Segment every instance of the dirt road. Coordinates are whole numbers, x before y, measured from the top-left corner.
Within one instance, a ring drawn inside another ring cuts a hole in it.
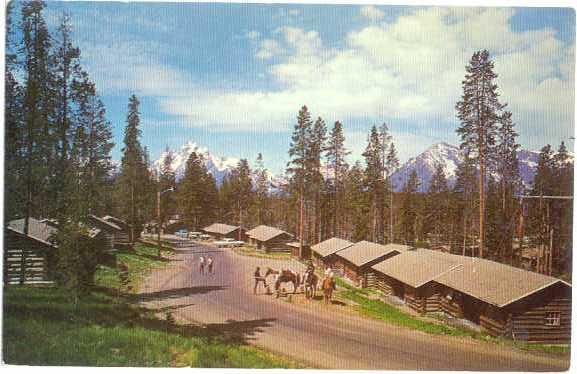
[[[316,301],[314,306],[295,305],[263,294],[253,296],[252,291],[252,274],[256,266],[289,267],[300,271],[303,267],[300,263],[256,258],[237,255],[229,249],[218,249],[212,246],[200,245],[178,249],[169,266],[153,272],[141,289],[141,298],[145,304],[165,311],[170,310],[177,319],[204,324],[208,328],[235,335],[250,343],[294,358],[316,368],[341,369],[387,369],[440,370],[552,371],[567,370],[569,363],[567,359],[540,354],[529,353],[467,338],[436,336],[341,312],[338,306],[325,306]],[[200,256],[212,256],[214,260],[214,275],[200,275],[198,263]]]

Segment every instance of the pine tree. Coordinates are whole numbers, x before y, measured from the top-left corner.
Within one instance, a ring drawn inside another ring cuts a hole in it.
[[[403,189],[403,197],[401,221],[401,230],[405,243],[409,245],[414,245],[417,237],[417,228],[418,210],[419,208],[416,196],[420,182],[419,182],[416,170],[413,170],[410,175]]]
[[[56,37],[52,38],[56,50],[51,58],[51,62],[54,72],[55,114],[54,145],[54,172],[50,182],[50,193],[55,206],[51,209],[58,215],[66,204],[66,196],[61,193],[68,164],[68,158],[70,138],[74,131],[72,118],[74,89],[75,83],[80,79],[80,50],[72,44],[71,35],[72,31],[69,14],[63,14],[59,25],[56,31]]]
[[[343,215],[341,212],[341,204],[343,189],[343,180],[348,168],[346,157],[351,153],[345,147],[344,143],[345,141],[342,124],[338,121],[336,121],[328,137],[326,150],[327,166],[333,175],[332,186],[333,204],[332,202],[333,222],[331,232],[332,236],[342,237],[343,233]]]
[[[74,124],[76,130],[81,129],[85,137],[81,146],[85,148],[86,160],[85,166],[86,170],[85,177],[87,186],[86,193],[86,198],[89,204],[89,213],[100,215],[107,212],[107,208],[110,204],[110,193],[109,189],[110,179],[110,174],[112,167],[110,153],[114,145],[112,141],[112,131],[110,122],[106,118],[106,111],[102,102],[96,92],[95,86],[86,73],[82,71],[81,78],[73,83],[72,90],[73,94],[72,98],[75,103],[75,108],[71,114],[71,120]]]
[[[321,203],[321,195],[324,189],[324,179],[321,170],[321,158],[326,149],[326,124],[322,118],[318,117],[311,130],[308,154],[308,171],[312,195],[314,199],[314,211],[311,234],[308,236],[312,238],[311,245],[321,241],[321,228],[322,224]]]
[[[139,232],[140,233],[145,219],[146,207],[151,205],[155,201],[150,195],[150,186],[149,175],[145,158],[145,153],[140,143],[141,132],[140,127],[139,99],[133,94],[129,100],[127,119],[126,118],[127,125],[124,132],[124,147],[122,148],[121,173],[118,179],[118,186],[120,191],[119,202],[122,216],[131,227],[130,236],[130,242],[134,243]],[[150,198],[153,202],[147,202]]]
[[[367,192],[365,178],[365,170],[358,160],[343,176],[343,201],[344,210],[349,213],[343,216],[343,229],[341,234],[343,239],[351,240],[355,242],[365,240],[369,240],[371,235],[370,230],[370,208],[371,194]]]
[[[195,152],[192,152],[186,162],[184,175],[177,188],[179,204],[184,223],[194,231],[198,231],[205,224],[209,222],[214,218],[218,204],[215,197],[217,192],[214,180],[205,167],[203,157]]]
[[[158,186],[158,191],[162,193],[176,186],[176,176],[172,166],[174,158],[173,153],[167,145],[164,154],[163,162],[160,167]],[[176,202],[173,193],[163,193],[160,198],[161,209],[160,220],[160,226],[161,228],[176,211]]]
[[[24,135],[25,150],[23,160],[25,172],[24,181],[24,187],[26,198],[24,215],[25,219],[24,230],[28,231],[29,216],[37,215],[46,216],[48,212],[46,205],[49,200],[45,188],[49,184],[50,168],[52,160],[52,135],[51,127],[53,116],[53,76],[50,67],[50,36],[42,13],[45,6],[43,1],[30,1],[22,5],[21,29],[23,42],[21,51],[23,60],[24,79],[23,90]]]
[[[496,244],[497,257],[502,260],[507,256],[509,263],[512,263],[513,253],[513,238],[515,230],[515,214],[518,208],[515,196],[521,190],[521,183],[517,153],[519,146],[516,141],[517,135],[514,129],[514,125],[511,112],[505,111],[500,118],[500,124],[497,135],[498,142],[497,147],[496,171],[499,178],[500,192],[500,203],[498,209],[498,220],[501,226],[497,233],[501,239]]]
[[[303,106],[299,112],[292,136],[289,151],[289,156],[291,159],[288,164],[286,171],[291,180],[291,189],[295,190],[298,194],[299,216],[298,222],[300,247],[299,254],[300,258],[302,255],[302,249],[305,242],[305,202],[307,195],[308,172],[309,148],[309,142],[311,138],[311,130],[312,126],[311,117],[307,107]]]
[[[462,139],[461,148],[479,167],[479,257],[484,257],[485,237],[485,189],[487,169],[492,163],[491,157],[494,153],[496,132],[501,110],[505,107],[498,100],[498,87],[494,82],[498,75],[493,71],[494,64],[489,55],[489,51],[483,50],[473,54],[469,64],[466,68],[467,73],[462,83],[463,87],[462,99],[456,105],[461,126],[456,130]]]
[[[435,166],[435,171],[431,179],[427,193],[425,213],[425,233],[434,232],[436,243],[440,244],[441,237],[447,237],[444,232],[448,227],[450,203],[449,198],[449,190],[446,176],[442,164],[438,163]]]
[[[399,166],[399,161],[397,156],[395,147],[393,142],[391,141],[388,152],[386,157],[385,166],[387,177],[385,183],[388,188],[389,192],[389,235],[388,242],[394,242],[394,224],[393,203],[394,193],[395,187],[392,176],[398,170]]]
[[[373,126],[368,138],[368,144],[363,155],[366,163],[365,176],[367,187],[371,195],[371,240],[377,242],[382,242],[382,225],[383,221],[382,208],[384,187],[383,180],[383,176],[382,147],[381,136],[376,127],[377,126]]]
[[[453,211],[453,220],[455,227],[462,228],[462,241],[459,243],[454,243],[456,251],[466,256],[466,249],[471,246],[470,238],[473,233],[473,212],[475,208],[475,201],[478,191],[477,178],[478,172],[472,160],[465,154],[462,162],[458,165],[456,173],[457,178],[453,189],[453,193],[456,197],[455,209]]]
[[[264,165],[262,154],[258,153],[255,165],[255,170],[254,170],[256,178],[255,185],[255,194],[254,199],[256,211],[256,225],[260,225],[266,222],[268,223],[268,205],[269,184],[267,175],[268,173]]]
[[[247,218],[248,209],[251,204],[253,196],[253,188],[250,168],[246,159],[241,159],[236,168],[232,171],[230,179],[233,195],[235,199],[234,205],[237,210],[237,217],[236,224],[242,227],[245,227]]]
[[[5,179],[4,217],[6,222],[23,215],[26,198],[22,192],[25,188],[23,176],[24,172],[25,145],[25,131],[22,119],[23,115],[22,109],[23,89],[15,77],[20,67],[17,58],[17,43],[12,21],[12,16],[15,2],[8,2],[6,10],[6,28],[5,41],[6,45],[5,66],[5,163],[4,173]]]

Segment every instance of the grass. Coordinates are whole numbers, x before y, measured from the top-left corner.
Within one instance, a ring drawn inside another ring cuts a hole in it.
[[[570,353],[570,345],[552,345],[529,343],[514,341],[510,339],[493,337],[489,334],[427,321],[411,315],[400,310],[391,305],[379,300],[374,300],[367,297],[378,294],[378,292],[369,288],[355,288],[341,279],[337,278],[338,294],[341,298],[346,299],[355,303],[353,309],[362,315],[372,318],[382,320],[395,325],[409,328],[431,334],[452,336],[469,337],[476,339],[530,351],[535,351],[554,354],[565,355]]]
[[[275,252],[267,253],[263,251],[259,250],[254,247],[250,246],[242,246],[240,247],[233,247],[234,252],[241,255],[255,257],[269,259],[280,259],[278,260],[286,259],[290,259],[292,254],[284,252]]]
[[[287,368],[300,367],[295,362],[246,344],[245,337],[241,334],[229,335],[217,329],[210,329],[189,325],[180,325],[155,317],[155,312],[135,305],[135,295],[124,294],[119,297],[117,289],[119,282],[117,269],[109,267],[100,267],[96,279],[97,286],[93,292],[75,301],[65,290],[53,287],[11,286],[4,288],[4,307],[3,356],[6,363],[23,365],[164,367],[175,366],[252,368]],[[150,270],[167,263],[155,258],[157,248],[137,243],[134,252],[117,252],[118,260],[127,264],[130,271],[129,277],[135,289]]]

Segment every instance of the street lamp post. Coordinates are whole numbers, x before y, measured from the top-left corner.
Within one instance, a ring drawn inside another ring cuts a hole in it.
[[[170,188],[163,191],[158,190],[157,195],[157,229],[158,251],[158,256],[159,260],[162,256],[161,231],[161,195],[162,195],[167,192],[171,192],[174,191],[174,187],[170,187]]]

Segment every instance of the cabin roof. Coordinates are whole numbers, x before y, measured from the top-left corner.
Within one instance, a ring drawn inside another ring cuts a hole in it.
[[[54,235],[58,232],[57,228],[44,222],[42,222],[34,218],[30,217],[29,220],[28,230],[28,234],[25,234],[24,229],[25,219],[19,219],[8,222],[7,228],[12,231],[26,236],[34,240],[51,247],[58,248],[52,241]]]
[[[203,227],[203,231],[211,233],[220,234],[225,235],[233,232],[239,228],[239,226],[234,226],[226,224],[218,223],[214,223],[204,228]]]
[[[326,257],[337,252],[349,247],[353,245],[353,243],[343,239],[335,237],[328,239],[312,246],[310,249],[317,253],[323,257]]]
[[[95,215],[91,214],[88,217],[99,224],[112,229],[116,231],[122,231],[122,229],[112,221],[108,221]]]
[[[442,258],[431,253],[432,251],[418,249],[404,252],[385,261],[375,264],[372,268],[388,276],[398,280],[412,287],[417,288],[429,282],[460,265],[460,262],[447,258]]]
[[[108,222],[111,222],[120,227],[123,226],[130,227],[131,225],[121,219],[110,215],[105,215],[107,216],[103,216],[102,219]]]
[[[434,281],[499,307],[503,307],[537,292],[557,283],[561,283],[571,287],[569,283],[553,277],[529,271],[485,259],[460,256],[463,260],[459,266],[437,277]]]
[[[292,238],[292,235],[284,231],[277,228],[264,225],[260,225],[246,232],[246,234],[250,237],[259,241],[265,242],[275,238],[281,235],[286,235]]]
[[[361,241],[337,252],[336,255],[345,259],[357,266],[362,266],[381,257],[395,252],[400,254],[405,246],[393,244],[383,245],[366,241]]]

